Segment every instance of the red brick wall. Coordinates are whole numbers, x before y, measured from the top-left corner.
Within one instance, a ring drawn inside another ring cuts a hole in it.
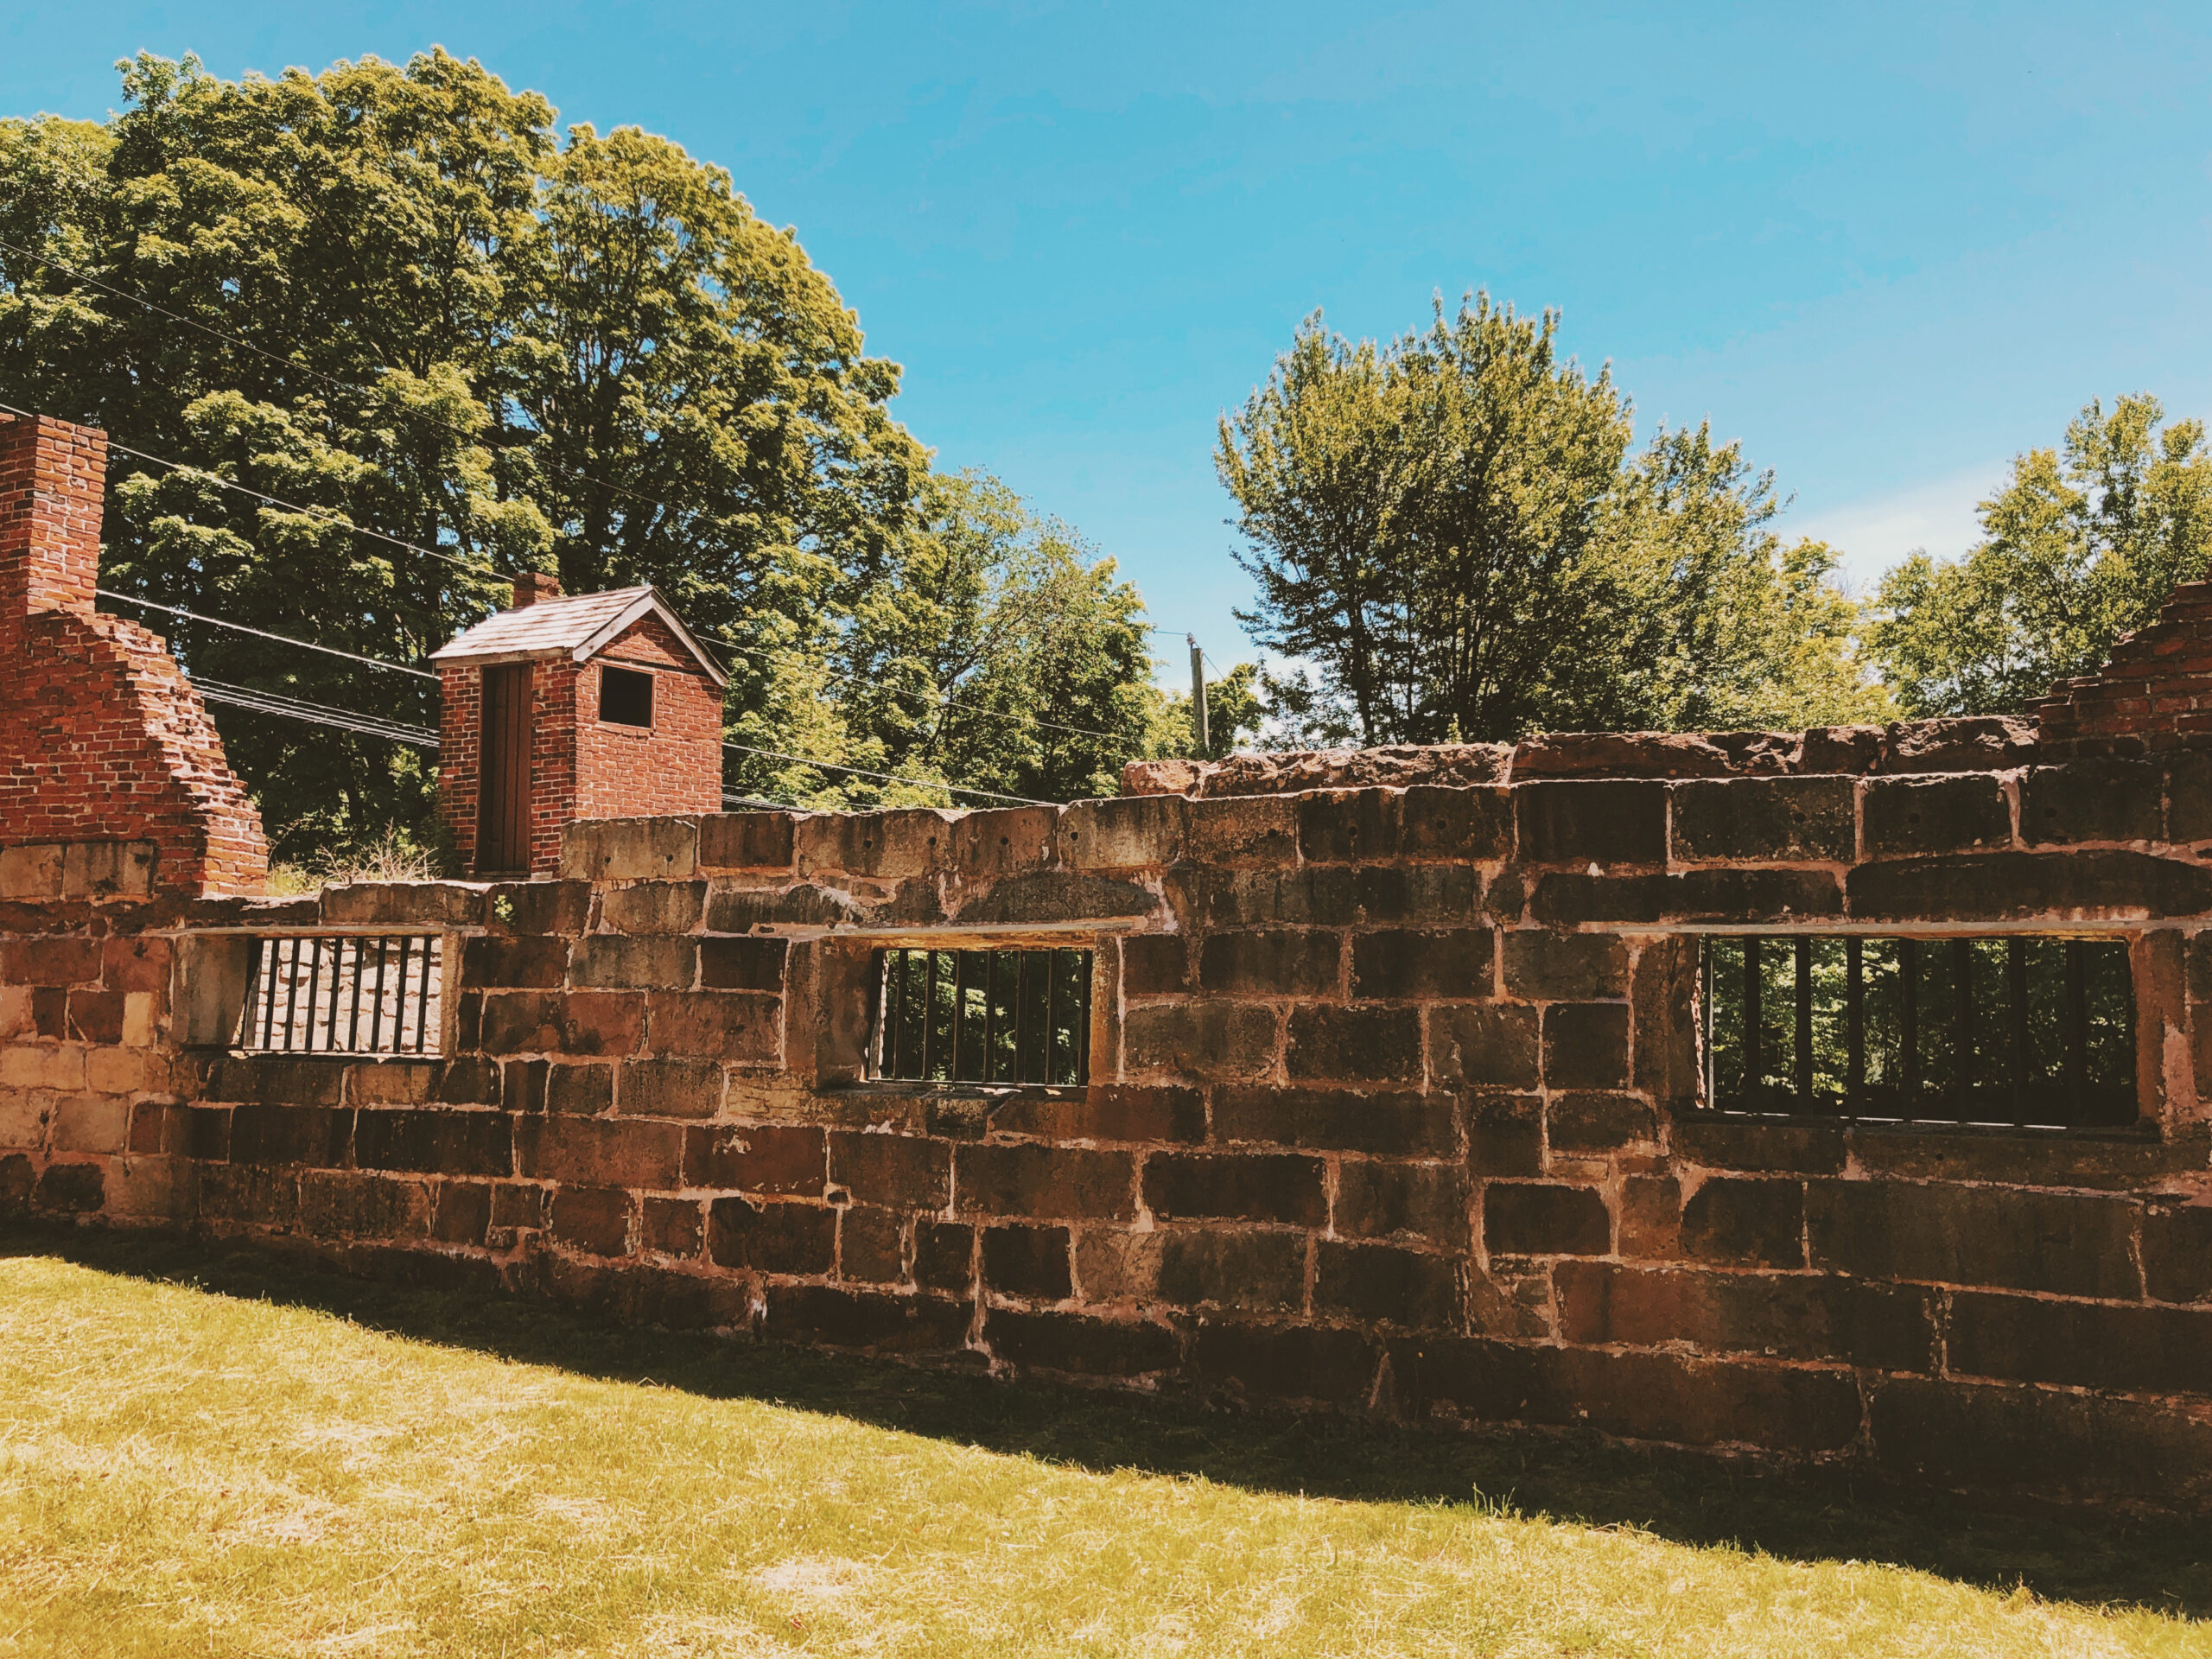
[[[93,611],[105,449],[103,434],[41,417],[0,422],[0,661],[8,668],[9,694],[0,703],[0,848],[52,847],[59,871],[61,843],[98,841],[151,848],[150,884],[164,891],[251,891],[265,880],[267,856],[258,815],[229,766],[212,720],[159,637],[134,624]],[[4,884],[12,897],[35,896],[45,878],[33,874]]]
[[[565,656],[533,664],[533,709],[531,872],[548,874],[558,868],[563,829],[578,819],[718,810],[721,804],[721,703],[720,692],[659,620],[648,617],[618,638],[589,663],[579,666]],[[442,671],[441,807],[465,869],[474,869],[480,766],[481,669],[472,664],[446,664]],[[601,661],[654,671],[654,725],[650,730],[601,723],[596,717]]]
[[[2063,683],[2054,696],[2037,706],[2043,743],[2049,752],[2076,756],[2130,756],[2172,748],[2212,748],[2212,581],[2177,586],[2154,623],[2119,642],[2097,675]]]

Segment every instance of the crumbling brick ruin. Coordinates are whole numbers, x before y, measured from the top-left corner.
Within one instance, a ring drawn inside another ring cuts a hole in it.
[[[1118,799],[982,812],[709,813],[569,823],[549,879],[340,887],[303,899],[53,890],[0,869],[0,1211],[182,1226],[364,1274],[503,1288],[637,1320],[968,1367],[1426,1423],[1522,1425],[1865,1465],[1949,1486],[2176,1509],[2212,1509],[2212,759],[2173,708],[2075,684],[2046,716],[1782,733],[1539,737],[1521,744],[1143,765]],[[2202,661],[2212,587],[2179,591],[2153,655]]]
[[[231,768],[203,704],[156,634],[94,608],[106,459],[105,434],[48,417],[0,417],[0,662],[7,670],[6,694],[0,701],[0,888],[49,897],[89,893],[257,890],[266,878],[267,850],[258,815]]]

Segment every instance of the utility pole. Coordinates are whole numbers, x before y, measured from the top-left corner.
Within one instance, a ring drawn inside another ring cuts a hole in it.
[[[1187,634],[1192,671],[1193,724],[1198,758],[1208,757],[1211,750],[1208,713],[1203,653],[1194,634]]]

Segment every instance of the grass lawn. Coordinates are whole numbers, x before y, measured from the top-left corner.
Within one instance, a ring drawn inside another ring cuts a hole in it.
[[[0,1240],[0,1656],[554,1654],[1993,1655],[2212,1654],[2212,1534],[2202,1527],[2010,1517],[1944,1500],[1548,1440],[1433,1436],[986,1383],[746,1345],[606,1330],[521,1303],[365,1287],[162,1240],[33,1233]]]

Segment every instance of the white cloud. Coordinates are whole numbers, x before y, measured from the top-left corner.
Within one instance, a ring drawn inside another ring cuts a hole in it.
[[[1999,487],[2009,473],[2010,461],[1994,461],[1923,484],[1821,510],[1793,509],[1780,527],[1787,537],[1804,536],[1827,542],[1840,555],[1842,575],[1855,589],[1870,593],[1885,570],[1917,549],[1941,558],[1954,558],[1966,552],[1981,536],[1975,508]]]

